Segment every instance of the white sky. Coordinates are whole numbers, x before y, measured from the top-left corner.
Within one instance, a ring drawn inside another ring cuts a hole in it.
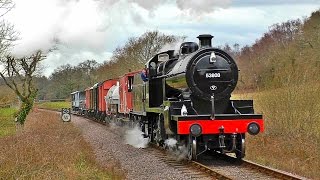
[[[16,42],[12,52],[17,56],[29,55],[38,49],[47,50],[51,48],[58,42],[58,50],[51,52],[44,62],[45,69],[44,74],[48,77],[56,67],[67,63],[75,65],[88,59],[94,59],[99,62],[107,61],[115,48],[124,44],[129,37],[138,36],[149,30],[158,30],[162,32],[181,36],[186,35],[188,40],[197,42],[196,37],[200,34],[209,33],[215,36],[214,44],[218,45],[239,43],[240,45],[251,44],[265,32],[267,31],[269,26],[276,23],[308,16],[314,11],[320,9],[320,0],[272,0],[266,1],[260,0],[166,0],[71,0],[15,0],[16,7],[4,17],[15,25],[16,30],[20,32],[20,40]]]

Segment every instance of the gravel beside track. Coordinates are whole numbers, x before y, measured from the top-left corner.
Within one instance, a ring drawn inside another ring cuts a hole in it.
[[[125,144],[124,135],[125,132],[123,128],[119,127],[110,127],[102,125],[84,118],[72,115],[72,123],[76,125],[81,131],[86,141],[90,143],[94,150],[97,160],[102,166],[107,167],[112,163],[119,162],[122,170],[126,172],[126,178],[131,180],[132,179],[140,179],[138,180],[147,179],[183,179],[185,180],[190,179],[195,179],[189,174],[185,174],[181,172],[174,167],[167,164],[160,159],[155,156],[152,152],[148,152],[143,149],[135,148],[133,146]]]

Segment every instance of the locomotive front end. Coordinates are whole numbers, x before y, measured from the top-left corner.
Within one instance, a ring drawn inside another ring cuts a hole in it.
[[[223,153],[235,153],[238,158],[243,158],[245,155],[245,134],[248,133],[254,135],[264,131],[264,125],[262,115],[254,114],[253,105],[253,100],[230,100],[231,94],[234,90],[237,84],[238,78],[238,68],[233,58],[225,51],[212,47],[211,42],[213,36],[209,35],[199,35],[199,48],[192,48],[196,47],[195,43],[182,43],[180,50],[179,57],[175,62],[168,66],[167,74],[165,75],[166,89],[166,95],[170,102],[170,113],[172,121],[170,125],[176,124],[176,133],[187,142],[188,154],[190,159],[196,159],[199,154],[209,149],[219,151]],[[181,111],[181,114],[177,109]]]

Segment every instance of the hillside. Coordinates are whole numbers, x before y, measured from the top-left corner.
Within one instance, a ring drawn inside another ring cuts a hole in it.
[[[239,67],[241,70],[239,88],[242,89],[270,89],[286,87],[296,85],[300,85],[318,82],[320,77],[318,71],[320,64],[320,53],[319,49],[320,45],[320,11],[315,11],[309,18],[302,20],[292,20],[279,24],[272,25],[268,32],[267,32],[251,46],[244,47],[236,58],[238,61]]]
[[[273,25],[267,33],[252,46],[244,47],[240,53],[238,59],[241,72],[239,85],[236,96],[242,98],[254,98],[256,110],[264,115],[265,123],[265,133],[256,137],[249,137],[248,151],[247,158],[257,162],[312,178],[320,177],[318,169],[320,165],[320,155],[318,151],[320,148],[320,100],[319,96],[320,92],[319,74],[320,62],[320,11],[312,13],[311,17],[304,20],[294,20],[279,24]]]

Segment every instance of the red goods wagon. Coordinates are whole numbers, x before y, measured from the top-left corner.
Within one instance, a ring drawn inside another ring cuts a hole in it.
[[[110,88],[114,85],[116,85],[117,81],[117,79],[112,79],[108,80],[104,80],[106,81],[100,83],[99,86],[99,92],[98,109],[100,114],[101,114],[100,118],[103,120],[104,120],[106,109],[105,97],[107,94]]]
[[[134,75],[139,73],[142,71],[137,71],[133,72],[130,72],[119,78],[119,88],[120,102],[119,113],[121,113],[127,115],[131,112],[133,107],[132,94],[132,87],[134,76]]]
[[[91,100],[90,95],[90,88],[86,88],[88,89],[85,89],[85,100],[86,98],[85,105],[85,109],[88,110],[90,109]]]

